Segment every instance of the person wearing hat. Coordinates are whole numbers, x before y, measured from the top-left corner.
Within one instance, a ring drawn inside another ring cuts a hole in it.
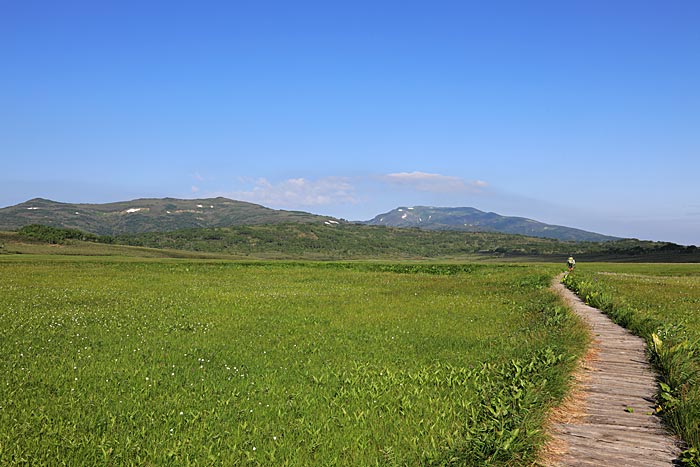
[[[576,263],[573,257],[571,256],[570,256],[567,261],[567,266],[569,271],[572,272],[574,269]]]

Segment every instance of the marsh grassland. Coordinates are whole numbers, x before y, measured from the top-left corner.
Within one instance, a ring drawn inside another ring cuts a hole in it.
[[[129,465],[346,466],[529,465],[536,457],[548,409],[562,398],[574,360],[586,343],[584,332],[547,288],[558,267],[548,265],[420,265],[373,263],[249,263],[214,261],[4,257],[0,267],[0,465]]]

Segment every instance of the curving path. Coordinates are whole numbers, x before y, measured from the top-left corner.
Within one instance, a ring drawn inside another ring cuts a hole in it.
[[[561,295],[567,303],[590,327],[592,334],[591,349],[577,377],[578,383],[568,410],[566,406],[552,425],[553,450],[547,465],[551,467],[605,466],[664,467],[672,466],[680,451],[678,440],[668,434],[654,413],[657,384],[656,377],[647,360],[645,342],[614,323],[598,309],[588,306],[560,283],[560,275],[552,286]],[[570,419],[564,420],[567,412],[574,412]]]

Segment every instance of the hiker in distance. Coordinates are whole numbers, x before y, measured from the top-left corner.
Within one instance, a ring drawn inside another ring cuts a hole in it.
[[[576,263],[574,258],[571,256],[570,256],[567,261],[567,265],[568,269],[569,272],[573,272]]]

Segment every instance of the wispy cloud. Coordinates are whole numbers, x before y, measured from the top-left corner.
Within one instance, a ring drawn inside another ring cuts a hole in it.
[[[302,178],[295,178],[273,183],[264,178],[257,179],[253,184],[252,188],[246,191],[238,191],[228,194],[234,198],[271,206],[287,208],[293,208],[341,204],[353,204],[357,202],[355,187],[351,184],[349,179],[342,177],[326,177],[314,180]]]
[[[234,188],[212,191],[202,188],[200,192],[212,197],[219,196],[250,202],[277,209],[289,209],[315,212],[319,209],[332,212],[339,217],[358,219],[375,216],[378,209],[384,209],[388,206],[410,204],[443,205],[455,205],[466,202],[469,195],[481,195],[490,187],[487,183],[479,180],[469,181],[458,177],[417,171],[391,173],[382,175],[326,176],[318,178],[290,178],[277,181],[266,178],[257,178],[241,177],[235,180]]]
[[[479,180],[467,181],[459,177],[416,171],[412,172],[405,172],[386,174],[380,178],[389,184],[401,186],[420,191],[442,193],[456,193],[463,192],[478,193],[488,186],[487,182]]]

